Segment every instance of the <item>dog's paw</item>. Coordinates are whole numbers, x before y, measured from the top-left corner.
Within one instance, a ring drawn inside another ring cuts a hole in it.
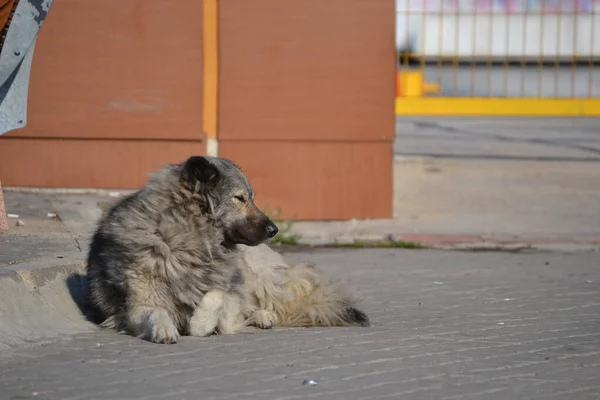
[[[171,323],[168,325],[162,325],[160,324],[153,327],[151,341],[156,343],[171,344],[177,343],[179,339],[179,334],[175,326]]]
[[[262,329],[270,329],[274,327],[276,318],[274,314],[266,310],[257,310],[254,314],[254,324],[258,327]]]
[[[189,325],[189,332],[191,336],[202,337],[210,336],[214,333],[217,326],[218,321],[218,317],[211,313],[206,311],[196,310],[193,316],[190,320]]]
[[[145,334],[143,334],[143,338],[155,343],[172,344],[177,343],[179,336],[179,332],[169,317],[165,315],[155,314],[150,320],[147,328]]]

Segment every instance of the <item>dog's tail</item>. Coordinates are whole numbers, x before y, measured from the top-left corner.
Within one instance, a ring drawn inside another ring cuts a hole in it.
[[[370,327],[370,322],[368,316],[362,311],[356,308],[352,307],[348,307],[346,310],[346,314],[347,314],[345,319],[349,324],[353,324],[365,327]]]
[[[262,304],[268,309],[272,309],[277,318],[277,325],[292,327],[315,326],[371,326],[368,316],[356,306],[360,301],[349,294],[345,286],[340,282],[327,278],[311,264],[297,264],[281,270],[286,276],[282,277],[280,287],[265,290],[261,297],[270,299],[269,304]]]

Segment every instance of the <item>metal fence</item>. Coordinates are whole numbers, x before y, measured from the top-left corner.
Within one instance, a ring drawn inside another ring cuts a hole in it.
[[[600,0],[397,0],[397,43],[400,72],[420,73],[424,82],[433,83],[433,90],[423,96],[494,98],[591,99],[600,98]]]

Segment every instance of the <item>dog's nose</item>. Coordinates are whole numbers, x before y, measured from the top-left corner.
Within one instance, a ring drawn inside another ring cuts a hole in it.
[[[267,227],[267,234],[268,238],[272,238],[273,237],[278,233],[278,229],[277,226],[271,223]]]

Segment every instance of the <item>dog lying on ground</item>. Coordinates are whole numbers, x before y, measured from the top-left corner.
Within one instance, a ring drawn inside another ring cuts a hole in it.
[[[254,203],[254,193],[249,181],[237,166],[227,159],[195,156],[180,164],[166,166],[157,171],[144,187],[113,206],[100,221],[92,241],[88,257],[87,274],[89,288],[87,302],[92,312],[105,328],[114,328],[157,343],[175,343],[180,335],[205,336],[215,333],[229,334],[241,331],[251,324],[266,329],[276,326],[369,326],[368,317],[355,307],[357,301],[349,295],[343,285],[327,278],[311,264],[288,265],[281,256],[263,243],[277,233],[277,227]]]

